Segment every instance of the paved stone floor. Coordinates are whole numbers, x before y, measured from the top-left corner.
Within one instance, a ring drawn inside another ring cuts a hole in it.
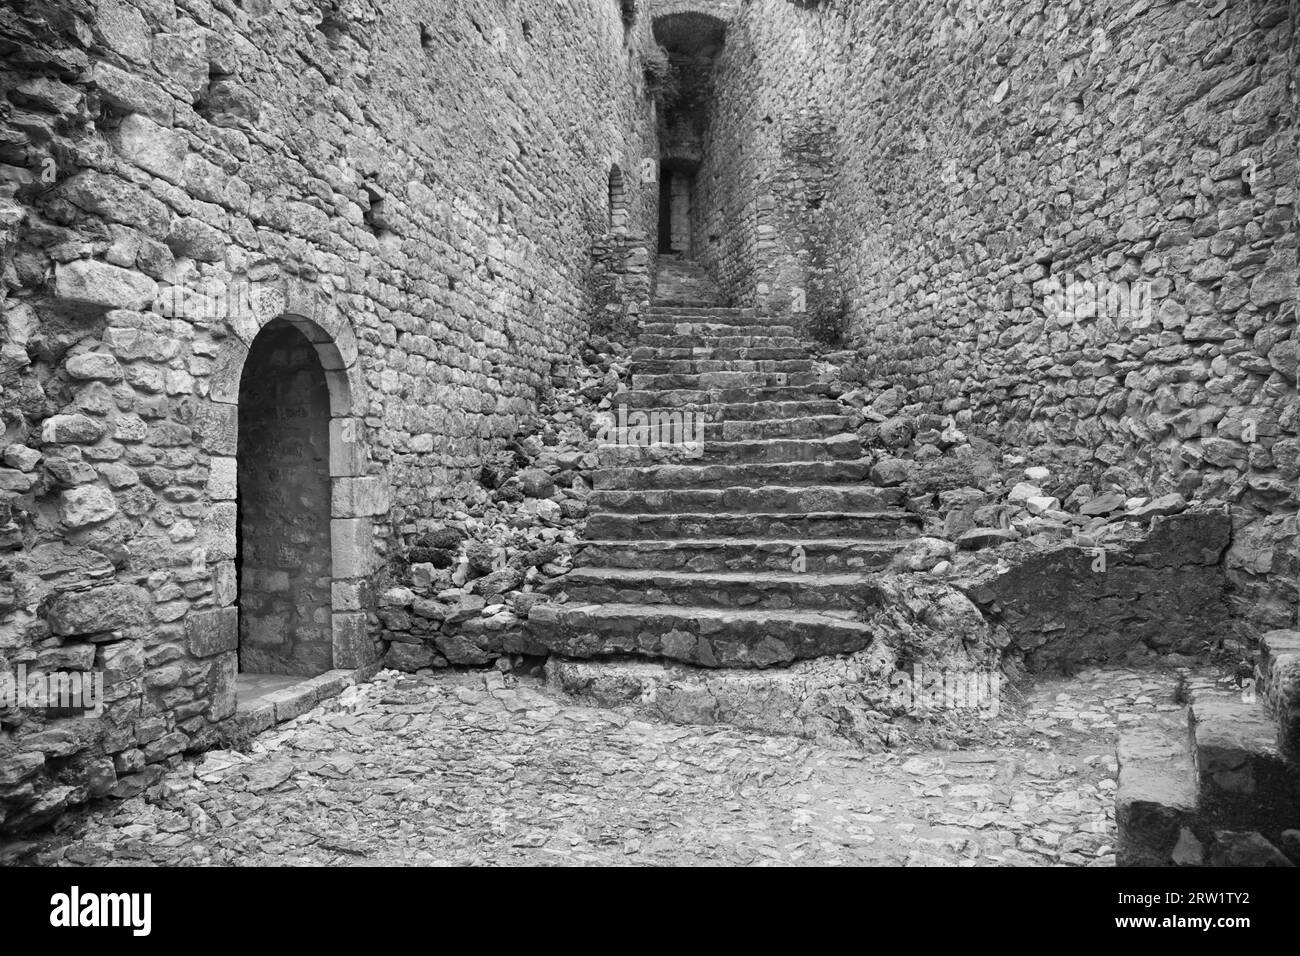
[[[985,740],[973,749],[867,753],[723,728],[647,724],[556,698],[540,682],[491,672],[411,676],[388,672],[255,739],[248,753],[212,752],[170,771],[157,795],[85,810],[60,833],[25,848],[9,848],[8,859],[41,864],[420,865],[443,864],[701,864],[1114,865],[1114,739],[1120,726],[1176,707],[1172,670],[1114,670],[1040,683],[986,726]]]

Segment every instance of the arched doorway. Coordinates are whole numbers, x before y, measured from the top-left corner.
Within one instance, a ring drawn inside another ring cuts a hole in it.
[[[206,447],[211,448],[210,517],[205,524],[203,551],[236,586],[219,608],[190,615],[195,632],[220,631],[223,649],[236,651],[240,671],[234,679],[238,710],[258,728],[301,712],[315,700],[314,694],[344,673],[375,666],[380,650],[367,621],[373,602],[370,580],[377,564],[376,526],[389,512],[389,487],[381,466],[372,460],[364,438],[369,389],[362,373],[356,332],[330,292],[288,275],[249,288],[246,307],[230,313],[227,334],[214,358],[203,422]],[[310,547],[309,576],[283,565]],[[257,672],[252,668],[276,668],[280,673]],[[328,653],[321,645],[328,634]]]
[[[246,674],[315,676],[333,668],[330,436],[330,393],[325,371],[313,343],[292,322],[280,317],[263,327],[251,343],[239,389],[237,574],[239,581],[239,670]]]
[[[611,167],[608,176],[608,224],[611,232],[625,231],[628,225],[628,205],[625,184],[624,175],[620,167],[616,164]]]

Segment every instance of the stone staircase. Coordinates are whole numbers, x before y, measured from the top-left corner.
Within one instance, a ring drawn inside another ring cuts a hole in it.
[[[809,350],[788,325],[773,324],[751,310],[723,307],[715,286],[691,263],[662,261],[656,297],[633,348],[630,388],[612,398],[616,412],[702,415],[703,429],[676,432],[681,441],[653,444],[633,440],[604,445],[589,504],[587,539],[565,584],[568,603],[537,605],[529,617],[534,636],[557,655],[579,658],[631,655],[680,661],[708,667],[760,667],[861,649],[872,640],[861,614],[879,600],[869,574],[885,567],[897,549],[917,532],[915,517],[902,510],[902,490],[868,484],[870,463],[828,385],[819,382]]]
[[[1194,690],[1181,717],[1143,726],[1122,734],[1118,746],[1119,778],[1116,802],[1119,865],[1289,865],[1300,862],[1300,630],[1276,630],[1262,637],[1254,701],[1212,689]]]

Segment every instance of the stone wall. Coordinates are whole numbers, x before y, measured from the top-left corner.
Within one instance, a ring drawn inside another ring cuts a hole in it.
[[[952,2],[941,5],[756,0],[737,13],[718,64],[698,193],[710,240],[700,252],[734,299],[800,317],[806,329],[830,340],[844,333],[860,355],[862,378],[902,386],[914,411],[952,416],[960,427],[1041,462],[1138,493],[1173,491],[1232,505],[1235,540],[1224,558],[1241,611],[1272,627],[1297,619],[1296,489],[1300,471],[1300,405],[1296,391],[1296,186],[1295,33],[1285,0],[1209,4],[1156,2]]]
[[[137,792],[163,763],[212,741],[236,706],[239,383],[251,343],[265,324],[283,315],[314,347],[328,386],[329,567],[325,577],[331,667],[365,667],[375,656],[374,594],[388,556],[475,490],[483,456],[527,421],[554,365],[576,357],[590,314],[591,243],[609,230],[608,170],[652,156],[636,43],[648,26],[627,27],[618,0],[516,0],[470,5],[411,0],[56,0],[10,4],[0,11],[0,242],[3,246],[0,515],[0,667],[103,672],[107,708],[94,720],[14,707],[0,709],[0,826],[30,826],[91,795]],[[647,231],[654,200],[636,176],[625,183],[629,231]]]

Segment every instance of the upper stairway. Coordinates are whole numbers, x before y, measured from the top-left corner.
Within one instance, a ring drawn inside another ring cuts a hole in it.
[[[632,349],[629,388],[613,397],[614,412],[633,425],[642,419],[682,424],[669,433],[628,431],[600,448],[585,540],[565,584],[567,604],[538,604],[529,618],[534,634],[550,651],[572,657],[631,655],[671,659],[704,666],[765,666],[864,648],[873,637],[861,618],[879,599],[869,573],[883,569],[903,542],[917,533],[916,518],[902,509],[903,490],[870,484],[870,461],[828,386],[819,381],[810,350],[789,325],[774,323],[753,310],[723,306],[717,286],[693,263],[661,260],[656,296]]]

